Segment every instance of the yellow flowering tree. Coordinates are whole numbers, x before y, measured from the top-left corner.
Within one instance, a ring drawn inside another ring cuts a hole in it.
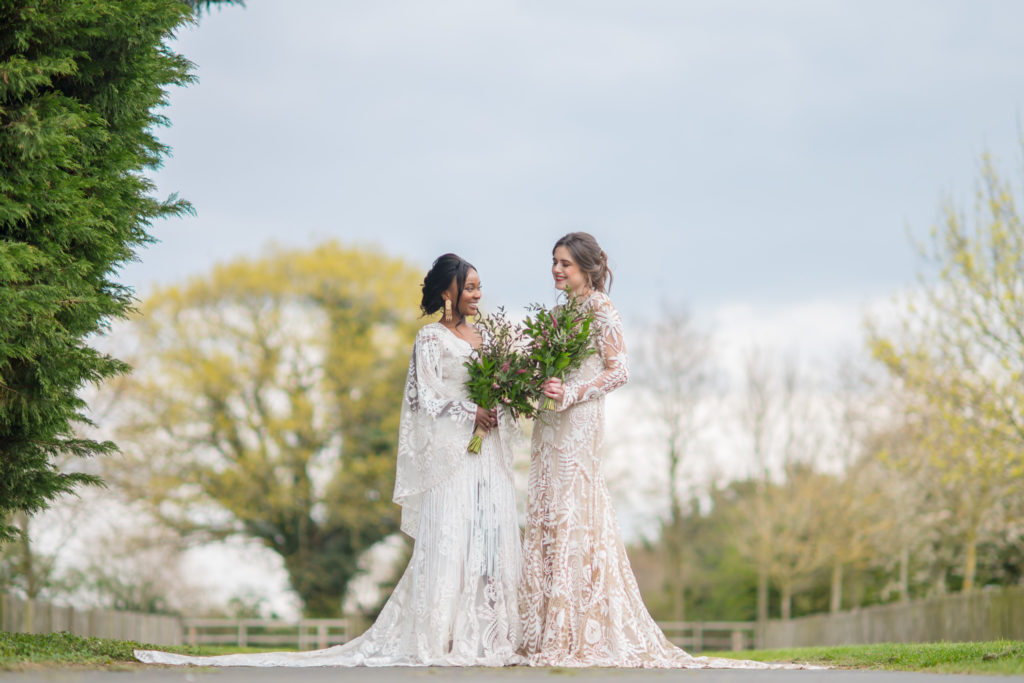
[[[110,474],[161,521],[186,536],[201,541],[241,535],[256,539],[280,555],[308,615],[336,616],[362,551],[397,530],[397,509],[391,502],[400,403],[411,344],[418,325],[419,271],[376,250],[348,248],[332,243],[308,250],[277,250],[259,259],[233,261],[184,284],[161,289],[148,298],[132,331],[137,336],[136,375],[125,391],[122,444],[126,456],[117,472]]]
[[[999,175],[990,157],[984,156],[974,214],[969,218],[950,202],[944,209],[942,221],[931,230],[930,239],[919,247],[925,265],[919,289],[902,300],[897,322],[887,325],[875,320],[869,322],[869,342],[872,352],[896,378],[907,399],[903,407],[907,428],[922,448],[906,450],[924,460],[934,473],[935,494],[956,503],[953,508],[963,550],[963,591],[974,588],[980,531],[1005,509],[1000,503],[1007,497],[1021,495],[1024,476],[1024,224],[1015,204],[1014,188]]]

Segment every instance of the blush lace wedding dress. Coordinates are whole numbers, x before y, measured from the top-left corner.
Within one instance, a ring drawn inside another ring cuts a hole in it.
[[[600,457],[604,426],[604,395],[628,382],[628,363],[620,316],[605,293],[595,292],[583,303],[595,314],[594,353],[564,381],[565,396],[557,410],[542,412],[534,423],[524,546],[524,567],[519,596],[524,633],[522,651],[530,665],[570,667],[743,668],[777,668],[760,662],[692,656],[669,642],[646,609],[627,556],[601,468]]]
[[[401,413],[394,499],[402,508],[401,529],[415,539],[411,561],[375,623],[362,635],[346,644],[322,650],[196,657],[153,651],[135,651],[136,658],[143,662],[227,666],[305,667],[315,666],[500,666],[523,662],[517,652],[522,639],[517,604],[521,546],[512,477],[512,449],[515,424],[501,415],[499,428],[488,433],[478,456],[466,452],[474,427],[476,405],[467,399],[465,362],[472,350],[469,344],[438,323],[430,323],[418,332],[411,359]]]

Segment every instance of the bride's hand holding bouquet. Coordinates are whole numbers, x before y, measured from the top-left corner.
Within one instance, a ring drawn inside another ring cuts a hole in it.
[[[539,410],[554,410],[556,398],[561,399],[564,394],[562,383],[566,375],[580,366],[586,358],[596,351],[590,344],[593,315],[573,292],[566,290],[567,299],[565,303],[550,310],[539,304],[533,304],[528,308],[536,313],[524,321],[525,333],[529,340],[529,355],[536,368],[537,374],[544,379],[542,388],[545,398]]]
[[[536,410],[532,402],[536,395],[536,381],[535,368],[527,352],[523,329],[508,320],[503,309],[499,308],[496,313],[484,317],[476,324],[482,333],[483,340],[479,348],[473,351],[465,365],[468,371],[467,388],[470,400],[486,411],[493,411],[499,407],[514,419],[533,416]],[[467,449],[470,453],[478,454],[481,450],[483,437],[489,431],[478,421]]]

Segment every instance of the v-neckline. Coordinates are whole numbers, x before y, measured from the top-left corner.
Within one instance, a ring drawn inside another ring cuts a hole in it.
[[[474,347],[469,341],[456,334],[453,330],[450,329],[441,322],[435,322],[435,324],[439,326],[445,330],[450,336],[468,346],[472,352],[473,351],[478,350],[478,347]]]

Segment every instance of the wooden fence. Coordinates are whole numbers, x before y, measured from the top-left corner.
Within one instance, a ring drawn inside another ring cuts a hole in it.
[[[1024,586],[955,594],[904,603],[873,606],[846,612],[770,621],[764,626],[758,646],[773,648],[889,642],[955,642],[1004,639],[1024,641]],[[355,625],[348,619],[309,619],[292,622],[269,620],[180,619],[176,617],[94,609],[82,610],[0,594],[0,631],[36,633],[67,631],[79,636],[124,639],[159,645],[202,644],[318,649],[346,642],[354,636]],[[691,652],[746,649],[754,646],[756,628],[754,622],[658,622],[669,640]]]
[[[46,633],[66,631],[79,636],[132,640],[142,643],[162,645],[178,645],[182,643],[182,622],[176,617],[110,610],[92,609],[85,610],[56,605],[38,600],[26,600],[0,593],[0,630],[11,632],[30,633]]]
[[[253,619],[184,619],[185,641],[191,645],[212,644],[265,647],[269,646],[300,650],[321,649],[344,643],[351,639],[353,626],[349,619],[304,619],[296,621]]]
[[[769,621],[764,630],[761,647],[774,648],[892,642],[960,642],[1002,640],[1024,640],[1024,587],[976,590],[969,593],[959,593],[908,602],[873,606],[841,613],[815,615],[783,621]]]
[[[348,619],[304,619],[296,622],[254,619],[185,619],[185,643],[192,645],[213,644],[238,646],[277,647],[302,650],[321,649],[347,642],[355,635],[352,622]],[[755,622],[658,622],[659,626],[671,641],[690,652],[699,652],[707,650],[741,650],[753,647]]]
[[[670,641],[689,652],[694,653],[710,650],[730,650],[734,651],[752,648],[754,643],[756,626],[755,622],[730,621],[716,622],[664,622],[656,622]]]

